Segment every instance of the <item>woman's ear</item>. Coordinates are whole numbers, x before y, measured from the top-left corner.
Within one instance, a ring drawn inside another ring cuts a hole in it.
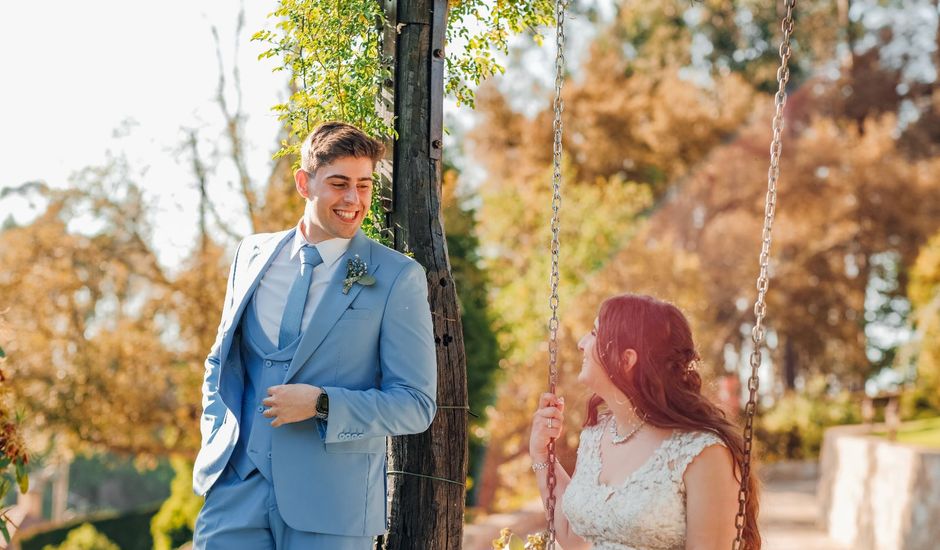
[[[629,372],[636,364],[638,360],[637,352],[633,349],[626,349],[623,353],[621,357],[621,363],[625,372]]]

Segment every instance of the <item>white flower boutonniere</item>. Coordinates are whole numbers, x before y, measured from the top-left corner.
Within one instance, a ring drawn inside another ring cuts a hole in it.
[[[371,286],[376,283],[376,279],[367,273],[369,267],[357,254],[354,258],[347,261],[347,270],[346,277],[343,282],[343,294],[347,294],[354,284],[360,284],[364,286]]]

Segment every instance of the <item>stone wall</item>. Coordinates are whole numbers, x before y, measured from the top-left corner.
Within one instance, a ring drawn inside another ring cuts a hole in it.
[[[878,437],[868,436],[867,426],[843,426],[826,430],[820,462],[820,479],[817,494],[820,505],[821,521],[832,539],[855,549],[890,550],[935,550],[940,547],[940,450],[895,443]]]

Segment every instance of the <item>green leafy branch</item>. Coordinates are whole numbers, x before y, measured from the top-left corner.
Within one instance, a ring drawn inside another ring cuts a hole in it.
[[[276,156],[297,154],[300,139],[320,122],[337,119],[358,125],[372,135],[383,138],[395,137],[391,123],[382,119],[376,107],[381,84],[392,76],[394,60],[382,59],[381,50],[385,17],[381,3],[374,0],[349,0],[342,2],[327,0],[280,0],[278,8],[268,16],[278,20],[274,30],[260,30],[251,39],[267,44],[269,48],[259,55],[259,59],[279,58],[281,62],[274,71],[290,71],[292,93],[287,102],[273,106],[291,133]],[[446,34],[447,45],[454,45],[454,51],[447,50],[445,91],[461,104],[473,105],[475,88],[485,79],[503,72],[505,68],[495,59],[498,53],[507,54],[511,35],[529,32],[538,44],[543,40],[539,30],[554,21],[554,6],[549,0],[458,0],[451,3]]]

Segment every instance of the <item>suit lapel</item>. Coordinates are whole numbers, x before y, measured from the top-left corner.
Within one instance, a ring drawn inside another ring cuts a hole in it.
[[[254,244],[251,250],[247,251],[247,266],[243,276],[237,278],[235,289],[236,302],[238,306],[230,320],[230,326],[237,325],[248,301],[260,282],[262,276],[277,254],[293,237],[296,229],[286,231],[279,239],[276,235],[262,242]]]
[[[354,284],[347,294],[343,294],[342,289],[347,270],[347,262],[357,255],[366,263],[369,274],[374,274],[379,266],[371,262],[371,242],[360,229],[351,242],[347,252],[338,260],[338,264],[324,295],[320,301],[306,330],[302,336],[285,378],[285,384],[292,377],[315,351],[344,312],[362,289],[364,285]]]

